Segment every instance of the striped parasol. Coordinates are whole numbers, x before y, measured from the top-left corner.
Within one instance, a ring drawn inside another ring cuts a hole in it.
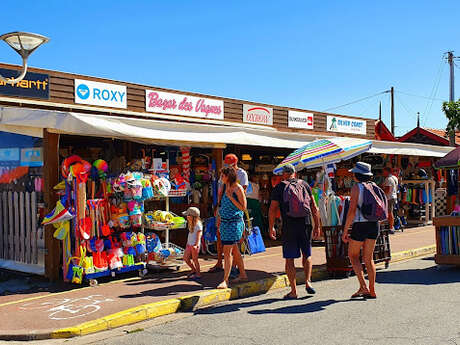
[[[372,144],[370,140],[341,137],[330,137],[332,138],[318,139],[298,149],[285,158],[274,170],[274,174],[278,174],[282,172],[282,168],[287,164],[291,164],[299,171],[305,168],[313,168],[323,166],[327,164],[340,162],[340,161],[349,159],[367,151],[371,148]]]

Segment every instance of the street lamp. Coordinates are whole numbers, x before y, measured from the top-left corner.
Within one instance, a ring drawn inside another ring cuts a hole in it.
[[[41,45],[48,42],[49,38],[38,34],[22,32],[11,32],[0,36],[0,40],[3,40],[21,56],[23,61],[23,66],[22,73],[17,78],[13,79],[7,79],[0,75],[0,80],[9,84],[14,84],[20,81],[25,77],[27,70],[27,60],[30,54],[34,51]]]

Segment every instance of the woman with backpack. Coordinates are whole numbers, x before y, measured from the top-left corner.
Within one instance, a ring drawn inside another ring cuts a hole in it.
[[[350,205],[343,232],[342,239],[344,243],[348,243],[348,254],[360,286],[357,292],[350,297],[354,298],[361,297],[371,299],[377,298],[375,290],[376,270],[373,255],[376,242],[379,235],[379,221],[387,218],[387,202],[384,192],[375,183],[371,181],[373,175],[371,171],[371,165],[363,162],[357,162],[354,168],[348,171],[354,173],[354,181],[356,182],[352,188],[351,195]],[[369,287],[367,287],[364,276],[360,256],[361,248],[364,250],[362,255],[368,274]],[[351,233],[349,230],[351,226]]]

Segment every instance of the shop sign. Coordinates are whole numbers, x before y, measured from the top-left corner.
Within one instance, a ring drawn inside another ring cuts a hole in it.
[[[0,81],[0,94],[10,96],[17,96],[29,98],[49,99],[49,76],[46,74],[44,74],[29,72],[25,75],[24,79],[12,85],[7,83],[3,81]],[[15,70],[0,68],[0,74],[7,79],[13,79],[17,77],[19,73]]]
[[[20,157],[20,153],[19,148],[3,148],[5,149],[0,149],[0,161],[7,162],[15,161],[19,161]]]
[[[254,171],[262,173],[263,172],[270,172],[270,173],[274,170],[276,166],[272,164],[257,164]]]
[[[271,108],[260,106],[245,104],[243,104],[243,122],[247,123],[251,123],[267,125],[273,125],[273,109]]]
[[[288,113],[288,127],[291,128],[309,129],[313,129],[313,120],[314,116],[313,113],[294,111],[289,110]]]
[[[360,120],[356,119],[333,116],[327,116],[327,131],[353,134],[366,135],[366,120]]]
[[[43,161],[42,148],[38,147],[33,147],[35,148],[27,148],[21,149],[21,158],[20,165],[23,166],[36,167],[43,166]]]
[[[224,120],[224,101],[219,100],[173,93],[164,92],[153,90],[146,90],[146,111],[158,113],[179,115],[183,116],[194,117]]]
[[[75,79],[75,103],[118,108],[127,108],[127,91],[126,86],[98,82],[85,80]]]

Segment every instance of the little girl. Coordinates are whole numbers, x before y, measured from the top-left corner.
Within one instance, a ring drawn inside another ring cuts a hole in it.
[[[202,223],[200,217],[200,210],[195,207],[190,207],[182,214],[187,217],[188,227],[189,231],[187,243],[184,255],[184,260],[191,269],[191,273],[187,277],[191,279],[198,280],[201,278],[200,265],[198,259],[200,248],[202,232]]]

